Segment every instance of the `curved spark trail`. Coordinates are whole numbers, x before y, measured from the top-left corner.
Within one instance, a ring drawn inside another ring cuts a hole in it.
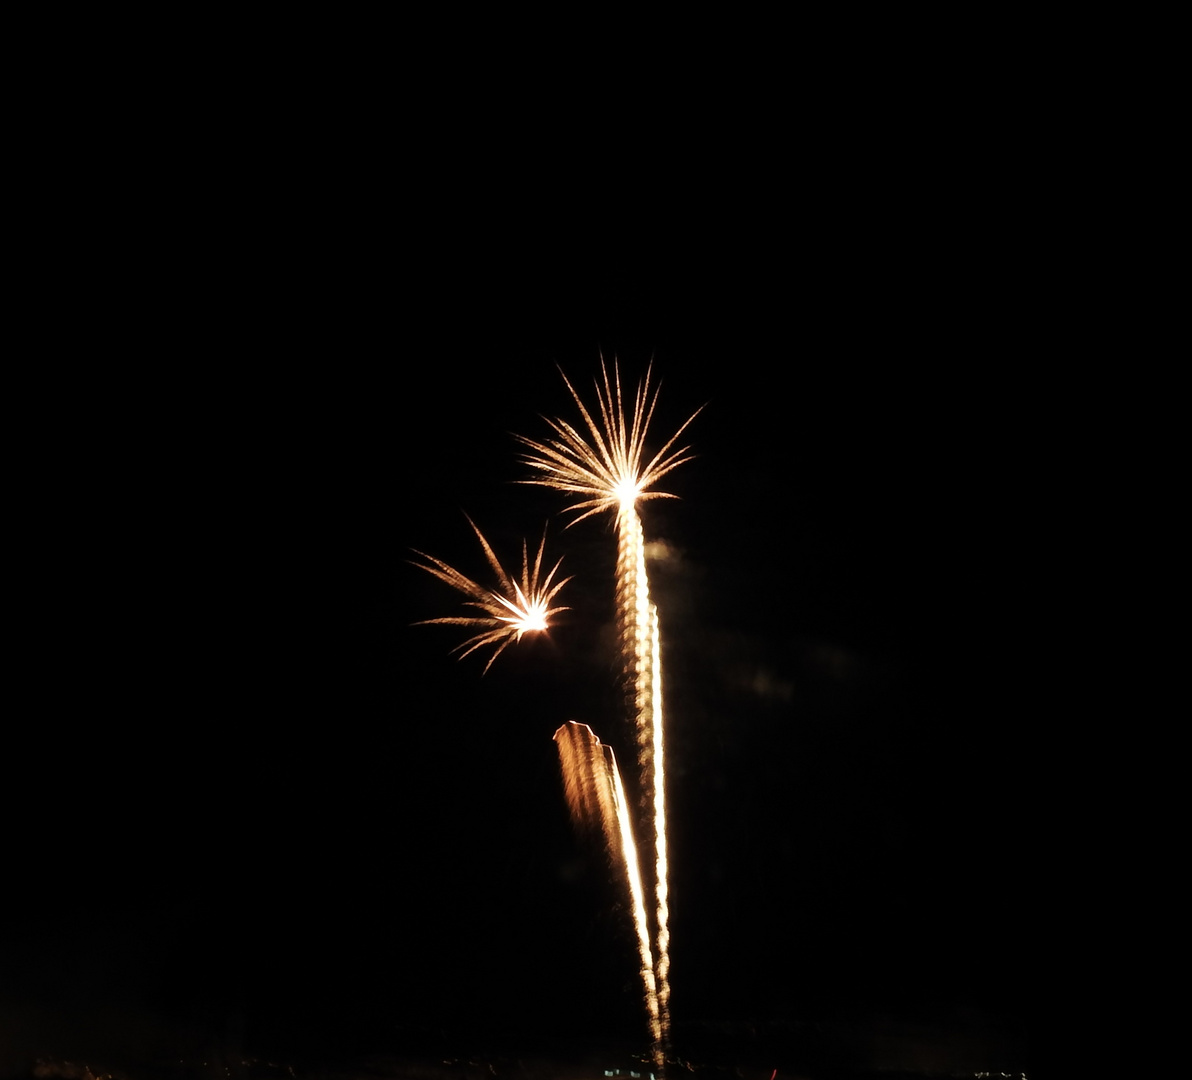
[[[471,598],[464,606],[479,609],[484,615],[448,617],[424,620],[413,625],[444,624],[481,628],[479,632],[451,651],[460,652],[460,659],[487,645],[497,646],[485,667],[485,673],[500,653],[513,641],[520,641],[524,633],[548,630],[550,616],[569,609],[565,607],[550,607],[550,603],[571,577],[551,584],[562,560],[556,562],[543,580],[541,574],[546,531],[531,567],[525,540],[522,546],[522,568],[520,581],[512,579],[504,570],[489,544],[471,518],[465,514],[483,549],[487,559],[498,580],[501,593],[486,589],[440,560],[419,551],[414,552],[431,565],[411,562]]]
[[[572,721],[559,727],[553,737],[557,745],[564,782],[564,793],[576,828],[589,833],[598,832],[603,834],[615,859],[623,853],[617,840],[618,820],[615,802],[615,788],[610,775],[616,764],[611,747],[604,746],[588,725]]]
[[[665,784],[661,682],[661,654],[657,611],[650,599],[641,520],[635,504],[648,499],[675,496],[651,489],[667,473],[690,459],[689,448],[671,449],[701,409],[694,412],[643,468],[644,440],[657,400],[658,390],[650,391],[650,368],[636,390],[631,415],[627,415],[616,365],[612,383],[602,360],[600,381],[596,381],[598,424],[564,374],[564,381],[583,418],[586,434],[564,421],[546,419],[555,436],[543,442],[517,436],[530,451],[523,460],[539,475],[522,482],[545,486],[580,499],[568,509],[581,512],[570,524],[609,509],[616,513],[618,548],[615,590],[626,696],[636,728],[643,800],[652,812],[656,855],[655,880],[658,963],[656,974],[660,1034],[655,1037],[655,1061],[661,1065],[669,1035],[669,950]]]
[[[651,947],[640,866],[624,791],[612,748],[603,744],[587,725],[572,721],[561,726],[554,735],[558,750],[567,800],[577,826],[591,831],[598,827],[602,831],[613,861],[625,872],[631,896],[634,924],[637,935],[643,993],[656,1053],[655,1064],[661,1069],[665,1059],[656,1051],[662,1044],[664,1027]]]

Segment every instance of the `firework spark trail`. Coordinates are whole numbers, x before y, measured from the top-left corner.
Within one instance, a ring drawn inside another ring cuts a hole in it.
[[[643,797],[652,810],[656,853],[656,913],[659,957],[657,980],[661,1000],[660,1037],[655,1038],[655,1057],[661,1059],[669,1032],[669,947],[663,722],[661,702],[661,658],[657,613],[650,601],[641,524],[636,502],[673,495],[648,489],[666,474],[689,459],[688,448],[671,449],[700,410],[687,419],[643,469],[642,462],[645,436],[657,401],[657,388],[650,394],[650,368],[636,390],[631,420],[627,415],[616,365],[612,384],[602,360],[600,381],[596,382],[598,424],[564,374],[563,379],[582,416],[587,435],[562,420],[546,420],[555,436],[543,442],[517,437],[531,452],[524,461],[540,474],[526,481],[580,497],[569,509],[582,512],[570,524],[606,510],[616,511],[618,539],[616,597],[625,685],[636,728]]]
[[[587,725],[569,721],[555,732],[554,739],[557,745],[563,775],[565,796],[574,822],[583,831],[601,833],[607,841],[612,855],[619,859],[622,853],[617,833],[619,827],[615,803],[615,793],[608,756],[612,753],[611,748],[604,746]]]
[[[645,770],[650,768],[653,746],[651,731],[654,715],[651,703],[653,685],[650,643],[650,601],[644,554],[643,532],[640,518],[633,506],[621,506],[617,516],[618,554],[616,574],[618,621],[622,650],[623,674],[628,703],[636,721],[639,765]]]
[[[564,779],[565,794],[574,819],[584,829],[601,828],[608,845],[610,855],[626,874],[631,896],[635,929],[637,934],[643,992],[655,1051],[655,1064],[660,1070],[665,1063],[661,1048],[663,1044],[663,1028],[639,862],[624,791],[612,749],[602,743],[587,725],[571,722],[561,726],[554,735]]]
[[[647,1011],[649,1016],[655,1066],[661,1071],[665,1065],[665,1048],[669,1033],[662,1027],[656,978],[650,946],[649,930],[639,863],[625,794],[618,769],[614,767],[611,774],[615,785],[617,811],[634,909],[635,925],[637,929],[641,962],[640,972],[644,987]]]
[[[453,651],[461,651],[460,660],[485,645],[496,645],[495,649],[484,669],[485,674],[499,654],[513,641],[520,641],[524,633],[548,630],[550,616],[569,609],[565,607],[550,607],[550,603],[571,577],[551,584],[562,560],[557,561],[543,580],[541,574],[545,541],[545,530],[532,566],[529,561],[527,545],[523,539],[521,580],[514,580],[506,573],[489,544],[471,518],[465,514],[498,581],[501,592],[487,590],[440,560],[419,551],[414,552],[429,564],[411,562],[471,598],[465,605],[483,611],[483,616],[458,616],[423,620],[413,625],[444,624],[481,628],[481,632],[466,640]]]
[[[669,947],[665,779],[663,733],[661,651],[657,608],[650,600],[641,521],[633,504],[621,505],[617,518],[619,541],[617,571],[618,615],[630,710],[635,722],[643,799],[649,809],[655,848],[655,916],[657,936],[657,982],[659,1002],[659,1023],[662,1041],[655,1054],[665,1054],[669,1040]]]
[[[654,791],[654,821],[663,825],[655,829],[656,863],[655,879],[658,944],[657,976],[660,1028],[665,1037],[669,1032],[670,1019],[669,1010],[670,989],[669,978],[669,941],[668,870],[665,789],[661,659],[659,622],[657,607],[650,603],[650,646],[653,678],[651,700],[654,714],[652,727],[654,735],[653,756],[655,774]]]

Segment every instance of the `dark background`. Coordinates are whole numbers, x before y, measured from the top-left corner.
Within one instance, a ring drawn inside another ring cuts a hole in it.
[[[90,223],[75,305],[52,321],[28,404],[40,434],[25,453],[40,509],[29,516],[33,596],[19,658],[35,689],[14,715],[3,1008],[22,1048],[112,1046],[116,1055],[224,1041],[258,1054],[473,1053],[645,1044],[632,935],[600,851],[582,844],[566,817],[552,732],[579,719],[620,748],[611,681],[612,523],[593,518],[564,533],[555,494],[526,486],[513,433],[544,436],[542,415],[574,416],[557,364],[589,400],[601,353],[634,384],[652,357],[662,389],[651,445],[705,405],[686,437],[697,454],[662,485],[680,498],[643,505],[646,537],[668,545],[650,573],[663,621],[671,814],[673,1005],[677,1051],[726,1061],[797,1062],[825,1023],[987,1039],[986,1065],[1029,1063],[1054,974],[1057,928],[1048,898],[1060,830],[1052,813],[1055,619],[1049,584],[1062,557],[1051,535],[1070,452],[1061,433],[1069,363],[1057,347],[1074,300],[1050,270],[1063,221],[1048,216],[1048,191],[987,167],[986,149],[875,122],[870,154],[786,164],[755,148],[726,188],[693,170],[659,173],[602,160],[609,190],[595,195],[568,184],[580,161],[555,162],[531,191],[458,186],[424,162],[399,195],[363,140],[326,185],[263,169],[180,207],[156,189],[161,225],[123,238]],[[456,612],[457,596],[407,563],[415,547],[479,576],[485,565],[461,511],[471,514],[507,562],[549,522],[548,545],[572,575],[556,631],[508,650],[484,677],[481,657],[451,658],[462,631],[410,623]]]

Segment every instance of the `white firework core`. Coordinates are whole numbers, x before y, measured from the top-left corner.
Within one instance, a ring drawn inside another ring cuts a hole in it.
[[[548,630],[550,617],[569,608],[550,606],[552,600],[571,578],[565,578],[552,585],[552,581],[561,563],[561,558],[542,579],[545,532],[532,565],[528,557],[528,548],[523,540],[521,579],[516,581],[506,573],[491,547],[474,522],[467,518],[481,545],[487,560],[497,579],[499,592],[486,589],[440,560],[421,552],[415,551],[426,563],[413,563],[470,598],[464,606],[479,609],[482,615],[456,616],[425,620],[415,625],[442,624],[477,628],[481,631],[457,646],[461,659],[486,645],[496,646],[484,670],[488,671],[496,657],[513,641],[520,641],[526,632],[542,632]]]

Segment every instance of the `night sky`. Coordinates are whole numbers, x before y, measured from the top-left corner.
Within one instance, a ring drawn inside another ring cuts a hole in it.
[[[1028,1044],[1044,1003],[1039,897],[1054,845],[1037,820],[1051,778],[1040,757],[1049,651],[1047,518],[1055,467],[1043,446],[1057,384],[1038,331],[1037,282],[1018,259],[1012,212],[979,216],[905,193],[896,216],[826,182],[784,221],[748,208],[692,231],[680,219],[634,234],[615,214],[532,245],[489,204],[435,228],[358,210],[294,233],[274,221],[227,254],[210,238],[196,270],[88,315],[112,358],[48,387],[40,398],[58,527],[46,529],[26,656],[41,692],[25,704],[33,785],[20,789],[7,871],[18,914],[5,924],[1,1004],[29,1044],[146,1046],[237,1031],[256,1054],[473,1053],[646,1043],[631,929],[602,853],[575,834],[563,802],[553,730],[580,719],[630,759],[613,689],[612,521],[594,517],[564,532],[563,497],[526,485],[513,433],[545,436],[543,416],[575,416],[558,364],[589,399],[601,352],[634,384],[651,358],[662,389],[650,446],[704,405],[684,438],[697,454],[662,485],[680,498],[641,507],[663,632],[671,815],[672,1007],[680,1053],[781,1063],[811,1024],[844,1017],[992,1027]],[[412,622],[458,612],[457,594],[407,562],[416,547],[478,577],[486,570],[465,511],[508,562],[548,524],[548,548],[573,577],[555,631],[507,650],[483,677],[483,658],[449,656],[464,631]]]

